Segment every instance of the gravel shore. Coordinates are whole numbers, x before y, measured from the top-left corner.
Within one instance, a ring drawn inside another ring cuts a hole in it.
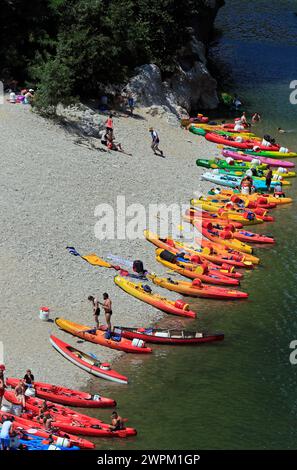
[[[154,261],[154,247],[144,240],[110,240],[100,241],[95,237],[94,228],[98,218],[94,214],[95,207],[102,203],[114,204],[118,195],[126,195],[126,204],[141,203],[147,208],[150,203],[187,203],[195,190],[202,191],[210,185],[200,181],[201,170],[194,164],[197,157],[206,158],[219,153],[215,146],[200,138],[157,117],[152,117],[143,110],[137,110],[137,117],[116,117],[114,121],[116,138],[132,156],[106,151],[98,140],[92,139],[86,144],[67,132],[61,127],[33,113],[28,106],[4,104],[0,108],[0,121],[2,156],[1,175],[2,198],[0,203],[1,213],[0,259],[1,269],[0,279],[2,298],[0,339],[3,343],[7,376],[21,376],[29,366],[38,380],[78,387],[84,386],[89,378],[88,374],[74,366],[59,355],[50,345],[48,336],[52,333],[75,346],[78,340],[58,330],[52,322],[42,322],[39,318],[39,309],[43,304],[51,309],[51,319],[60,316],[92,326],[92,310],[87,298],[89,294],[102,295],[106,290],[113,300],[113,324],[130,326],[146,326],[161,318],[163,314],[124,293],[113,284],[114,271],[94,267],[68,254],[66,245],[73,246],[82,254],[94,252],[103,257],[110,253],[132,260],[141,258],[148,269],[165,274],[165,269]],[[121,353],[87,343],[79,343],[78,347],[87,352],[92,352],[104,360],[115,360]],[[149,126],[155,126],[159,133],[165,158],[155,156],[150,149]],[[169,292],[168,298],[179,298]],[[116,366],[120,372],[120,363]]]

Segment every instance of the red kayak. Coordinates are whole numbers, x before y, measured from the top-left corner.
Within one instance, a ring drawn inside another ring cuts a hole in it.
[[[28,418],[29,414],[23,412],[22,416],[17,416],[6,412],[0,411],[0,417],[14,417],[15,421],[13,422],[15,423],[14,428],[16,429],[19,427],[28,433],[33,434],[39,437],[45,438],[49,438],[50,434],[53,438],[56,445],[62,440],[62,441],[66,439],[70,441],[70,446],[77,446],[83,449],[95,449],[95,444],[88,440],[55,429],[54,431],[47,431],[44,426]]]
[[[53,419],[52,426],[66,432],[70,432],[74,434],[84,435],[96,437],[126,437],[133,436],[137,434],[136,430],[132,428],[125,428],[122,430],[112,431],[110,425],[107,424],[98,419],[73,411],[73,410],[62,405],[56,404],[49,401],[47,403],[48,410],[47,410]],[[33,414],[31,420],[38,423],[38,417],[43,400],[34,397],[26,397],[26,410]],[[4,395],[6,400],[14,404],[19,404],[13,391],[6,390]]]
[[[275,242],[274,238],[270,236],[263,235],[241,229],[242,230],[236,230],[232,223],[230,224],[224,228],[224,231],[219,229],[216,225],[213,225],[214,228],[216,228],[220,235],[224,232],[225,234],[229,233],[230,235],[229,239],[230,238],[236,239],[240,241],[245,243],[250,242],[248,243],[274,244]],[[206,223],[202,224],[204,228],[208,228],[210,226]]]
[[[190,209],[187,209],[183,217],[184,221],[191,222],[193,218],[195,218],[199,220],[205,220],[209,222],[210,222],[214,221],[222,226],[222,227],[229,224],[230,223],[230,219],[224,218],[226,219],[220,218],[220,217],[217,213],[213,213],[203,210],[201,210],[193,208],[188,208]],[[236,228],[242,228],[243,226],[244,225],[240,222],[234,221],[234,224]]]
[[[50,341],[53,347],[62,355],[71,362],[86,371],[97,377],[124,384],[128,384],[128,378],[111,369],[110,363],[102,362],[97,358],[83,352],[73,347],[52,335],[50,337]],[[57,398],[60,399],[60,395],[55,399],[51,397],[49,400],[68,405],[73,406],[99,407],[102,397],[96,396],[96,400],[92,399],[92,395],[82,392],[78,392],[83,399],[85,399],[86,404],[84,406],[80,397],[71,397],[71,401],[65,401],[63,395],[63,401],[57,401]],[[39,390],[37,396],[45,399],[44,392],[42,397]],[[73,404],[77,400],[77,405]],[[86,394],[87,398],[84,398]]]
[[[206,140],[222,145],[229,147],[233,147],[241,149],[253,149],[256,145],[259,150],[274,151],[278,152],[280,147],[279,145],[273,145],[267,146],[259,144],[258,141],[253,140],[249,139],[242,139],[241,141],[237,141],[236,139],[229,136],[225,136],[209,132],[205,136]]]
[[[46,383],[38,382],[34,382],[34,388],[36,397],[47,400],[57,403],[70,406],[79,407],[88,407],[92,408],[107,407],[116,407],[116,402],[112,399],[103,397],[99,395],[92,395],[88,393],[74,390],[67,388]],[[13,378],[6,378],[6,384],[14,388],[19,384],[19,379]]]
[[[183,276],[187,277],[191,279],[199,279],[203,282],[218,285],[226,285],[239,286],[239,280],[234,278],[230,278],[218,270],[217,271],[208,269],[207,263],[199,265],[196,262],[197,258],[193,261],[188,260],[179,254],[174,254],[168,250],[158,249],[156,251],[156,257],[157,261],[173,271],[177,272]]]
[[[174,345],[181,344],[186,345],[206,343],[224,340],[224,333],[211,334],[201,333],[189,331],[181,330],[171,330],[144,328],[136,328],[118,327],[114,327],[114,332],[120,332],[122,336],[123,336],[129,339],[135,339],[133,338],[141,339],[149,343],[159,344]]]
[[[175,240],[169,237],[162,238],[152,232],[145,230],[144,232],[146,239],[156,246],[170,251],[175,254],[182,253],[189,253],[192,255],[198,255],[202,261],[209,262],[213,267],[220,266],[226,273],[230,272],[230,268],[236,267],[241,268],[254,269],[253,264],[246,261],[238,256],[236,258],[232,253],[228,256],[227,252],[223,255],[216,254],[212,246],[201,247],[201,244],[196,245],[192,245]]]

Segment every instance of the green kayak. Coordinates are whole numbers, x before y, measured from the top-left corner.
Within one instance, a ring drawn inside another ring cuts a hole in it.
[[[228,164],[227,160],[221,159],[197,159],[196,161],[196,165],[199,166],[207,168],[211,168],[215,169],[217,168],[222,169],[226,169],[232,171],[243,171],[243,172],[253,167],[255,167],[255,165],[250,162],[241,162],[240,164],[238,160],[235,164]],[[263,170],[267,168],[267,165],[263,164],[261,164],[256,166],[257,170]]]

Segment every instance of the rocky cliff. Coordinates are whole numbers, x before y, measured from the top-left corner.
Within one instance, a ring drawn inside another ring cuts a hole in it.
[[[224,5],[224,0],[197,0],[197,13],[193,17],[187,29],[189,40],[178,53],[178,60],[175,73],[163,80],[161,71],[156,64],[146,64],[136,69],[135,74],[126,87],[127,92],[132,93],[138,104],[150,108],[155,113],[160,111],[180,116],[186,115],[193,109],[214,109],[218,106],[217,83],[207,69],[207,50],[213,29],[213,25],[218,9]]]

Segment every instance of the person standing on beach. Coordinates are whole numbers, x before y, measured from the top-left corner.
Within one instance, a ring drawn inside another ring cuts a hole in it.
[[[10,448],[10,438],[12,431],[12,426],[14,421],[14,417],[9,417],[4,420],[0,433],[1,449],[2,450],[9,450]]]
[[[134,106],[134,99],[131,93],[130,95],[129,93],[128,98],[128,105],[130,113],[130,116],[133,116]]]
[[[98,299],[93,296],[90,295],[88,298],[88,300],[92,303],[93,313],[94,319],[96,324],[96,328],[100,329],[99,328],[99,320],[100,310],[99,303]]]
[[[155,155],[157,155],[157,150],[162,157],[163,157],[163,151],[159,149],[159,145],[160,141],[159,136],[156,130],[154,130],[152,126],[151,128],[150,126],[149,131],[151,134],[152,140],[151,147]]]
[[[268,167],[268,172],[266,174],[266,182],[267,190],[270,191],[271,184],[272,180],[273,174],[272,170]]]
[[[5,383],[4,375],[5,367],[4,365],[0,365],[0,409],[1,407],[3,398],[5,391],[6,386]]]
[[[111,140],[113,136],[113,115],[110,113],[108,118],[105,123],[106,131],[107,135],[110,135]]]
[[[106,323],[109,331],[111,331],[111,324],[112,306],[112,302],[107,293],[104,293],[103,296],[103,304],[102,304],[105,314]]]

